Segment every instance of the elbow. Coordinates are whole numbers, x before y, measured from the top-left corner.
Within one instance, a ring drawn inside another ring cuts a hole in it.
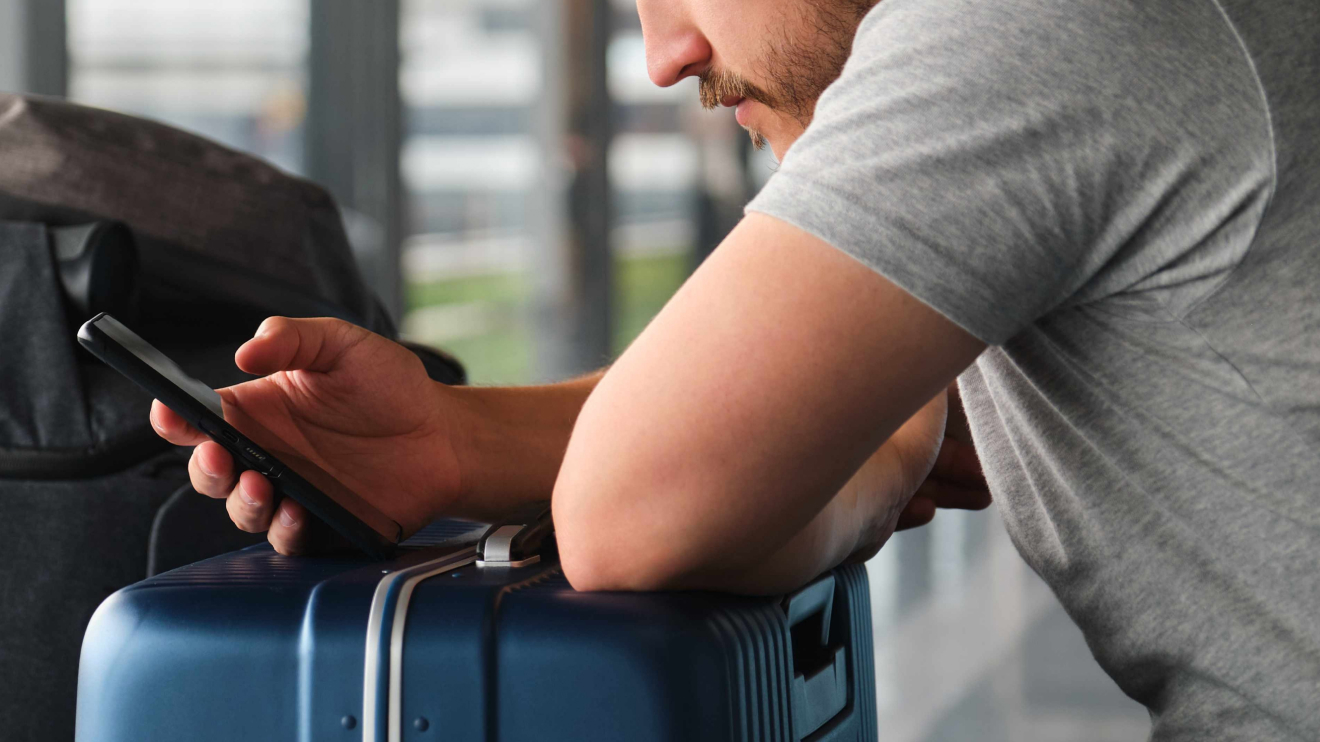
[[[682,544],[664,537],[658,513],[647,513],[645,488],[628,488],[626,492],[594,477],[588,483],[566,467],[561,473],[551,499],[561,568],[574,589],[581,591],[652,591],[682,588],[690,569],[686,557],[692,553]]]
[[[684,571],[672,551],[659,548],[653,534],[626,527],[614,514],[595,508],[562,507],[558,504],[561,499],[557,488],[554,513],[561,569],[573,588],[580,591],[653,591],[681,588]]]
[[[657,591],[677,587],[676,576],[632,556],[616,554],[588,547],[566,553],[561,549],[561,567],[566,578],[574,589],[580,591]]]
[[[700,525],[702,509],[688,470],[672,465],[672,458],[653,447],[630,446],[612,418],[603,418],[596,402],[599,386],[581,413],[558,472],[551,500],[561,567],[571,586],[580,591],[656,591],[695,587],[711,550],[703,547],[705,535]]]

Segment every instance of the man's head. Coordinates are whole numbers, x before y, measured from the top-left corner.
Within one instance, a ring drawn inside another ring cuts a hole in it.
[[[651,79],[658,85],[669,86],[686,77],[699,76],[701,101],[705,107],[737,106],[737,117],[759,147],[768,142],[779,159],[811,120],[819,94],[838,77],[851,50],[852,39],[863,17],[879,0],[638,0]]]

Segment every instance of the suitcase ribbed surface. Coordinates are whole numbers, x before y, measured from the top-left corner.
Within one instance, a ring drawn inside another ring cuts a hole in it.
[[[878,740],[873,638],[869,586],[866,570],[863,565],[852,565],[836,570],[836,581],[843,586],[847,598],[853,630],[853,648],[849,660],[852,664],[856,685],[854,697],[849,700],[851,706],[856,707],[860,700],[860,740]]]
[[[776,604],[753,609],[719,610],[709,622],[725,647],[726,659],[736,692],[731,722],[732,738],[741,742],[796,740],[791,717],[790,689],[792,685],[791,647],[787,643],[784,613]],[[852,628],[850,662],[856,682],[843,715],[859,714],[857,740],[876,740],[878,735],[875,705],[874,654],[870,620],[869,587],[864,565],[841,567],[835,573],[837,583],[843,591]],[[819,735],[808,735],[809,741]]]
[[[792,657],[783,610],[775,603],[756,606],[741,604],[735,608],[715,610],[707,621],[708,628],[717,636],[725,654],[725,661],[732,683],[730,738],[742,742],[796,742],[791,715]],[[839,568],[835,573],[849,616],[848,626],[853,627],[849,665],[855,669],[856,684],[843,716],[859,715],[857,740],[877,740],[874,674],[874,653],[870,619],[869,584],[864,566],[855,565]],[[524,582],[509,585],[502,590],[503,595],[523,591],[560,591],[569,587],[561,569],[555,568]],[[809,740],[820,735],[808,735]]]
[[[287,559],[262,545],[188,565],[153,577],[150,584],[154,586],[177,584],[195,587],[249,586],[256,584],[267,586],[313,585],[364,564],[359,557],[351,556],[344,559],[329,557]],[[485,528],[485,524],[459,520],[440,520],[429,525],[400,545],[407,550],[425,548],[474,537]]]
[[[572,589],[567,579],[563,574],[561,567],[556,566],[537,575],[527,580],[510,584],[501,590],[502,595],[525,590],[552,590],[557,592]]]
[[[348,565],[357,565],[358,561],[347,562],[337,559],[318,558],[292,559],[284,557],[262,545],[231,554],[219,556],[169,571],[151,578],[150,587],[177,584],[195,588],[233,586],[250,587],[254,585],[268,586],[311,585],[343,573]]]
[[[439,545],[445,542],[467,536],[473,536],[487,528],[486,524],[463,520],[447,519],[436,521],[425,527],[403,542],[401,546],[406,549],[430,547]]]
[[[784,615],[776,605],[765,605],[754,609],[735,611],[719,609],[710,620],[710,626],[720,638],[725,650],[730,674],[735,680],[731,727],[733,739],[743,742],[792,740],[792,726],[789,714],[790,701],[788,693],[791,669],[789,665],[790,650],[785,640]]]

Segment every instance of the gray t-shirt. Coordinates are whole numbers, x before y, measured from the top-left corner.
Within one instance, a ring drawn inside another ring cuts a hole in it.
[[[821,98],[812,124],[749,208],[798,225],[865,263],[991,346],[960,379],[980,456],[1014,541],[1083,630],[1098,661],[1129,695],[1151,708],[1155,740],[1320,739],[1320,4],[1310,0],[884,0],[863,21],[843,76]]]

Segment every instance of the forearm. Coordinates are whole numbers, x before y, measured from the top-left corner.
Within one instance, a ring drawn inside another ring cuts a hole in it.
[[[496,519],[524,504],[550,498],[575,421],[585,401],[602,376],[604,371],[554,385],[509,388],[455,387],[442,390],[460,403],[454,433],[459,443],[462,497],[448,508],[445,514],[482,520]],[[880,520],[885,517],[884,493],[863,487],[862,482],[884,480],[866,472],[886,466],[875,456],[822,511],[783,545],[762,555],[753,555],[750,566],[740,567],[729,563],[713,565],[665,587],[721,590],[749,594],[774,594],[791,590],[862,550],[871,549]]]
[[[899,515],[931,468],[944,427],[945,398],[940,393],[863,462],[814,512],[795,515],[793,509],[816,498],[804,490],[775,491],[775,481],[750,472],[738,480],[720,482],[689,476],[696,468],[675,465],[631,474],[625,482],[609,474],[609,461],[583,469],[567,462],[556,489],[555,514],[560,534],[560,556],[570,580],[579,589],[612,590],[705,589],[752,594],[771,594],[789,591],[848,559],[863,560],[873,555],[893,532]],[[604,458],[617,463],[623,454],[617,452]]]
[[[460,497],[446,508],[446,515],[483,520],[496,519],[524,504],[550,498],[574,424],[583,404],[603,375],[603,371],[557,384],[529,387],[444,387],[439,390],[453,401],[454,419],[449,422],[449,434],[454,442],[460,470]]]
[[[798,588],[820,574],[846,561],[864,561],[874,555],[893,533],[900,513],[911,497],[911,484],[905,480],[914,475],[912,466],[921,467],[921,463],[902,460],[892,447],[878,450],[829,503],[799,531],[781,545],[756,554],[738,548],[740,560],[710,563],[655,587],[671,589],[705,589],[752,595],[782,594]]]
[[[704,589],[753,595],[776,595],[795,590],[817,576],[848,560],[870,558],[891,533],[896,514],[903,507],[898,493],[882,492],[860,493],[850,486],[838,494],[800,531],[781,546],[759,557],[747,567],[721,570],[718,564],[686,576],[666,587]]]

